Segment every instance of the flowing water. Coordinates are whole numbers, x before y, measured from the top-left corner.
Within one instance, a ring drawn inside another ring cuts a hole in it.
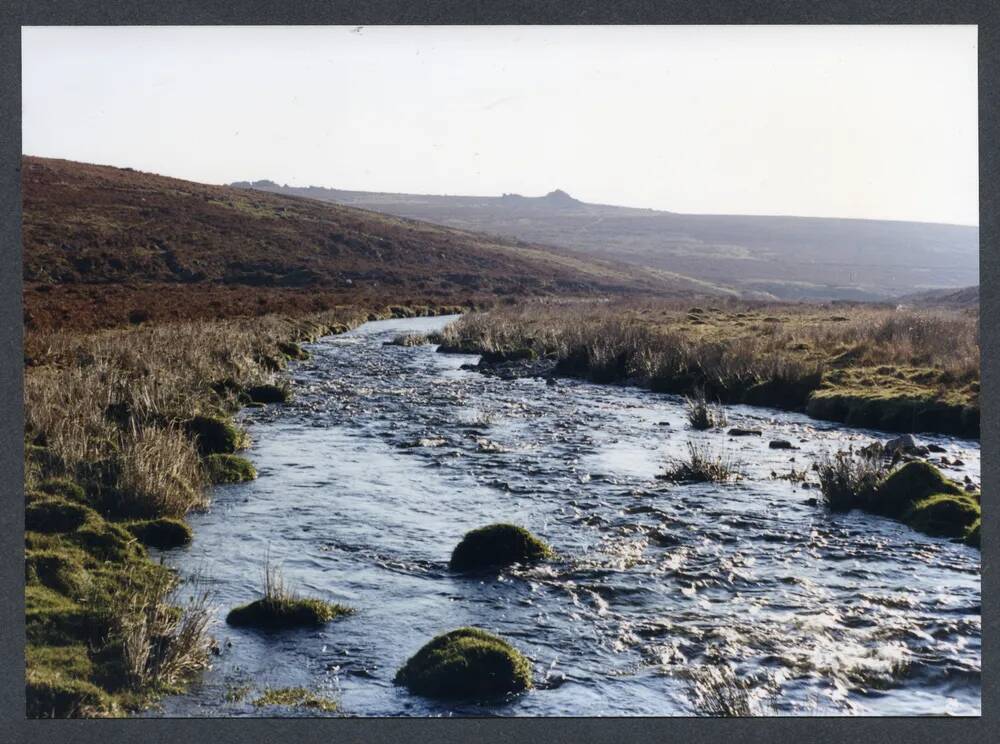
[[[453,318],[378,321],[311,345],[312,359],[292,366],[297,398],[291,405],[248,411],[244,420],[255,442],[247,454],[260,472],[255,482],[216,488],[210,509],[191,517],[193,544],[163,555],[186,576],[201,574],[213,594],[221,653],[190,692],[166,699],[160,714],[171,716],[315,715],[315,711],[253,707],[255,691],[300,685],[337,700],[346,715],[690,715],[697,712],[691,674],[722,665],[763,697],[753,710],[761,714],[979,715],[981,682],[980,553],[969,547],[920,534],[897,522],[859,513],[832,514],[813,501],[819,492],[779,476],[806,469],[822,453],[888,438],[879,432],[851,429],[769,409],[728,406],[729,425],[763,429],[763,437],[729,438],[724,431],[691,432],[680,399],[623,386],[601,386],[573,380],[500,380],[459,368],[477,357],[434,353],[436,348],[383,345],[400,332],[435,330]],[[444,704],[421,698],[391,684],[396,669],[433,636],[469,624],[501,634],[531,658],[538,688],[501,705]],[[263,560],[268,553],[300,593],[350,605],[358,611],[318,629],[266,633],[224,625],[226,610],[259,597]],[[469,579],[447,571],[450,552],[467,530],[498,521],[518,522],[548,541],[559,554],[555,561]],[[742,462],[746,477],[735,484],[669,485],[656,478],[667,458],[682,456],[689,440],[705,440]],[[965,464],[944,469],[951,478],[980,480],[979,444],[973,441],[927,436]],[[796,450],[769,449],[776,437],[794,442]]]

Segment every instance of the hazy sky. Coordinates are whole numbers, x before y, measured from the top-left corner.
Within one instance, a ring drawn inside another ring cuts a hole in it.
[[[536,196],[558,187],[585,201],[689,212],[869,217],[978,224],[977,38],[974,26],[732,27],[255,27],[130,27],[24,28],[23,33],[23,152],[128,167],[209,183],[268,178],[283,183],[381,191],[490,195],[510,192]]]

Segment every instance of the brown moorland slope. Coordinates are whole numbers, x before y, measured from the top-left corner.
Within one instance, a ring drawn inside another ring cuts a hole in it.
[[[382,306],[388,304],[477,304],[508,296],[623,294],[637,292],[666,296],[718,293],[717,287],[663,271],[653,271],[582,256],[568,250],[554,249],[296,197],[202,184],[127,169],[26,156],[22,160],[25,314],[27,327],[95,329],[139,320],[188,319],[321,311],[336,305]]]

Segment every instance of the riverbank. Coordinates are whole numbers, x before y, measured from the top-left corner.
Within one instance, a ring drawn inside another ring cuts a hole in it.
[[[30,333],[25,342],[25,427],[27,712],[30,717],[108,716],[141,709],[163,694],[178,690],[206,665],[214,649],[206,632],[208,619],[203,597],[177,605],[177,574],[151,558],[147,547],[171,547],[191,540],[184,516],[206,505],[212,482],[233,482],[256,477],[253,467],[235,453],[248,444],[248,437],[231,419],[242,406],[281,402],[290,394],[284,371],[288,361],[306,356],[299,343],[339,333],[372,319],[452,312],[457,308],[391,307],[373,311],[344,307],[298,318],[271,316],[236,320],[157,324],[93,333]]]
[[[465,316],[440,334],[441,351],[483,354],[483,367],[548,359],[552,375],[578,377],[597,382],[627,382],[657,391],[686,394],[702,389],[709,399],[802,411],[815,418],[888,431],[941,433],[979,438],[979,376],[978,311],[904,310],[871,306],[754,305],[731,302],[717,306],[695,307],[669,302],[585,302],[531,303]]]

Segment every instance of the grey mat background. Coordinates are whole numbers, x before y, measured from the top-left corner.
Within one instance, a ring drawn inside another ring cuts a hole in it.
[[[863,740],[872,743],[1000,741],[997,576],[998,517],[996,512],[998,412],[997,350],[1000,337],[997,294],[1000,281],[997,208],[998,182],[997,114],[1000,101],[997,78],[1000,37],[997,3],[986,0],[918,1],[880,0],[723,2],[552,0],[402,2],[395,0],[367,2],[288,0],[268,3],[257,0],[0,0],[0,327],[0,466],[3,506],[0,516],[0,652],[3,660],[0,687],[0,741],[132,742],[254,742],[294,740],[298,744],[317,742],[404,741],[414,744],[472,741],[617,742],[680,739],[691,744],[714,742],[785,741],[826,742]],[[983,522],[983,715],[981,719],[845,718],[761,719],[622,718],[405,720],[393,719],[265,719],[245,720],[203,719],[82,721],[27,721],[24,717],[23,481],[22,348],[20,214],[20,26],[25,25],[280,25],[311,24],[375,25],[385,23],[417,24],[794,23],[962,23],[979,25],[980,92],[981,322],[983,400],[982,404],[983,490],[987,496]]]

